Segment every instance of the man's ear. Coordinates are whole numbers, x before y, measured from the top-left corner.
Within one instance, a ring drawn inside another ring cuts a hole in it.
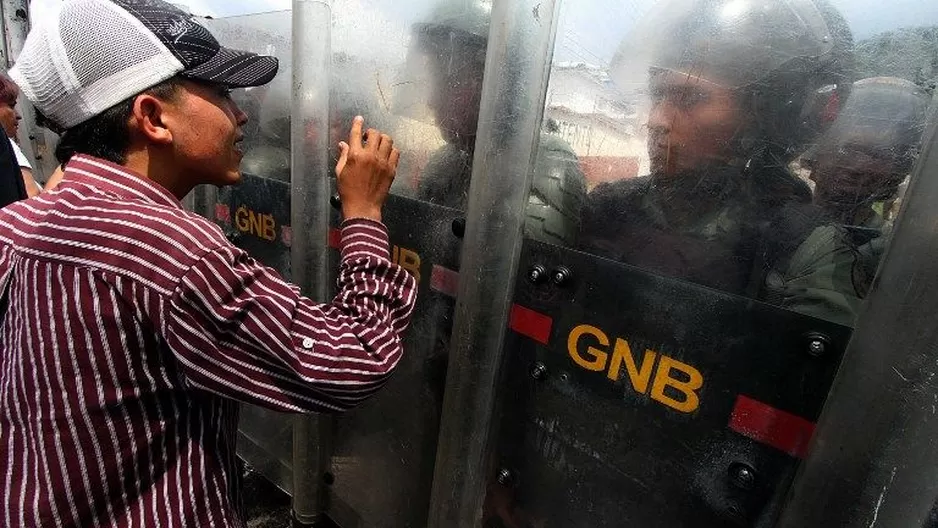
[[[141,94],[134,99],[130,122],[132,129],[136,129],[138,133],[151,143],[168,144],[172,143],[173,139],[168,123],[172,121],[172,108],[167,102],[149,94]]]

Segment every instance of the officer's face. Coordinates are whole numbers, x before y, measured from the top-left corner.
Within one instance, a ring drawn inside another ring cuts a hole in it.
[[[475,53],[467,53],[465,57],[458,54],[443,53],[432,58],[434,88],[430,103],[436,122],[444,138],[450,143],[471,143],[475,138],[481,100],[482,82],[484,63],[474,60]]]
[[[895,192],[905,176],[905,171],[892,160],[887,157],[863,148],[859,145],[851,145],[826,150],[819,154],[814,164],[810,177],[816,184],[816,197],[823,202],[833,202],[847,205],[860,204],[879,199],[887,199]]]
[[[652,70],[650,85],[652,107],[648,122],[648,148],[652,172],[659,175],[675,175],[685,171],[727,161],[732,157],[732,139],[741,126],[743,115],[731,90],[698,76],[667,70]]]

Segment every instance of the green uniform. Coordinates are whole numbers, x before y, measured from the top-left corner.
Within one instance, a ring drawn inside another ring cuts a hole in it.
[[[809,196],[790,176],[779,173],[763,176],[764,181],[791,182],[771,190],[755,185],[754,178],[731,166],[679,176],[685,183],[680,186],[646,177],[623,180],[599,186],[589,195],[582,219],[581,246],[584,250],[658,273],[767,302],[815,317],[846,325],[852,325],[862,294],[863,267],[857,252],[842,229],[823,223],[821,211],[808,204]]]
[[[526,209],[525,235],[541,241],[562,245],[573,245],[579,228],[579,215],[586,193],[585,179],[579,167],[576,156],[564,141],[554,136],[542,133],[537,153],[532,189]],[[435,204],[457,209],[464,210],[467,204],[471,175],[472,153],[448,144],[433,154],[422,174],[417,197]],[[520,178],[521,174],[514,174],[510,176]]]

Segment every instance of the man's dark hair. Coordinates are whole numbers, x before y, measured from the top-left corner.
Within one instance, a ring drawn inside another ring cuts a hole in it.
[[[0,103],[8,105],[12,107],[16,105],[19,93],[19,89],[15,83],[6,75],[0,74]]]
[[[62,132],[55,151],[57,161],[64,165],[74,154],[85,154],[119,164],[126,163],[127,150],[130,146],[130,136],[128,132],[128,122],[132,114],[135,95],[88,120]],[[173,100],[182,81],[177,78],[172,78],[142,92],[166,100]]]

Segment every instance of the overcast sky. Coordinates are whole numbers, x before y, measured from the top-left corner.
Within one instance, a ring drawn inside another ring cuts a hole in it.
[[[618,43],[637,19],[659,0],[564,0],[555,61],[583,61],[602,65],[609,60]],[[922,25],[938,25],[938,0],[831,0],[842,12],[850,24],[857,39],[865,38],[877,33],[902,27]],[[339,24],[336,29],[344,28],[361,29],[368,41],[365,45],[372,45],[376,24],[394,26],[388,33],[379,29],[377,35],[397,35],[429,10],[435,0],[333,0],[335,18],[354,19],[364,16],[363,23]],[[188,8],[194,14],[222,17],[287,9],[291,7],[291,0],[180,0],[178,3]],[[33,19],[41,19],[59,0],[31,0]],[[342,16],[343,11],[351,14]]]

